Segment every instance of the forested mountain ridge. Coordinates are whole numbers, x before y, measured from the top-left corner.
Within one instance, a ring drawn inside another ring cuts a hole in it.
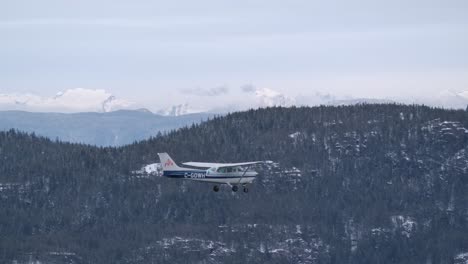
[[[31,259],[53,263],[360,263],[463,263],[468,244],[468,112],[438,109],[415,105],[384,105],[326,106],[307,108],[268,108],[230,114],[120,148],[101,148],[57,142],[13,131],[0,133],[0,235],[0,261],[8,263],[13,261],[26,262]],[[273,160],[256,169],[261,173],[248,194],[230,192],[227,188],[218,193],[211,192],[211,186],[192,182],[181,182],[150,175],[133,173],[143,165],[157,161],[156,152],[168,151],[176,161],[207,161],[230,162],[253,160]]]
[[[209,113],[204,113],[190,114],[179,116],[163,116],[151,113],[149,110],[143,109],[138,110],[120,110],[102,113],[94,112],[68,113],[55,113],[51,112],[47,113],[18,111],[0,111],[0,131],[7,131],[11,129],[16,129],[25,132],[33,133],[53,139],[75,143],[80,143],[101,146],[122,146],[136,141],[145,139],[160,132],[169,131],[175,129],[205,120],[214,115]]]

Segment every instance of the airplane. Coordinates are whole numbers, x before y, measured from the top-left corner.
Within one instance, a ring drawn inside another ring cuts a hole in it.
[[[257,172],[250,170],[250,167],[256,164],[263,163],[262,161],[258,161],[237,163],[217,163],[195,162],[188,162],[182,163],[185,165],[198,168],[196,169],[179,167],[167,153],[158,153],[163,170],[163,176],[171,178],[178,178],[191,180],[210,183],[214,183],[213,191],[217,192],[220,190],[219,185],[222,184],[226,184],[231,187],[233,192],[237,192],[240,184],[246,194],[249,190],[247,184],[251,184],[258,174]]]

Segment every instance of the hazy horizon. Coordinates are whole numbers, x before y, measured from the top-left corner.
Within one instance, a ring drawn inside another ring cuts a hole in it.
[[[181,105],[194,111],[207,111],[215,109],[237,109],[270,105],[312,105],[329,100],[343,100],[367,98],[431,104],[439,106],[461,108],[468,103],[468,5],[465,1],[354,1],[293,1],[286,4],[281,1],[232,2],[228,1],[166,2],[144,0],[128,2],[122,1],[92,1],[64,2],[48,0],[39,2],[29,1],[4,2],[0,4],[0,96],[0,109],[15,109],[25,107],[30,110],[78,111],[94,109],[111,96],[116,96],[111,108],[147,108],[155,112]],[[56,100],[57,92],[64,92],[68,97]]]

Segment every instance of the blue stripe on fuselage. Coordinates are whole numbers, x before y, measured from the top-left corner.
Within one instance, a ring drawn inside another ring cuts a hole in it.
[[[169,177],[172,178],[188,178],[185,176],[189,175],[194,174],[200,174],[206,176],[206,171],[204,170],[185,170],[183,171],[163,171],[163,176]]]
[[[163,176],[171,178],[178,178],[199,179],[204,178],[209,179],[224,179],[241,178],[241,176],[231,176],[211,175],[207,175],[205,170],[185,170],[183,171],[163,171]],[[245,176],[242,178],[253,178],[256,176]]]

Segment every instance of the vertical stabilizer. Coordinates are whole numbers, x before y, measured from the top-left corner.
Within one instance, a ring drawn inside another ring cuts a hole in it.
[[[164,171],[172,171],[181,170],[183,169],[179,167],[167,153],[158,153],[163,170]]]

